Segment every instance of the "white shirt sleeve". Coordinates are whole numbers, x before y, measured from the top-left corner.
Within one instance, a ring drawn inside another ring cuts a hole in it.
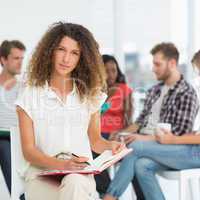
[[[33,100],[34,102],[33,93],[33,89],[31,87],[27,86],[25,88],[20,91],[17,98],[15,102],[15,105],[21,107],[28,115],[32,120],[33,118],[33,113],[32,115],[33,105]]]
[[[100,94],[95,97],[93,102],[91,102],[90,109],[90,113],[92,114],[96,112],[101,109],[101,107],[105,101],[107,97],[106,93],[101,92]]]

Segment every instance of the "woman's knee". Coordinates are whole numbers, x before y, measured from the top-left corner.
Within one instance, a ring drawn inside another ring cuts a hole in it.
[[[92,177],[88,177],[87,175],[75,174],[70,174],[66,176],[65,176],[62,181],[62,184],[60,184],[64,186],[65,185],[72,187],[78,187],[76,188],[83,187],[90,187],[94,186],[95,188],[95,182]]]
[[[128,145],[128,148],[132,148],[133,150],[132,154],[133,153],[135,155],[137,155],[144,151],[145,148],[147,144],[145,143],[147,142],[141,141],[134,141]]]
[[[59,185],[60,183],[56,180],[49,178],[51,177],[48,177],[44,178],[39,178],[33,179],[26,181],[25,182],[25,199],[28,200],[42,200],[46,198],[46,199],[51,200],[58,199],[58,191]]]
[[[140,157],[140,156],[143,157],[149,154],[158,144],[157,142],[153,141],[134,141],[128,145],[128,148],[132,148],[133,150],[133,154],[134,154]]]

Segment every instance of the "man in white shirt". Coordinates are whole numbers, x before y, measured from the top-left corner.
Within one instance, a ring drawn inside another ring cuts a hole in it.
[[[17,82],[16,75],[20,74],[21,70],[22,62],[24,57],[25,47],[23,43],[17,40],[10,41],[6,40],[1,43],[0,49],[0,63],[3,69],[0,74],[0,108],[1,106],[0,115],[0,164],[5,180],[7,186],[10,193],[11,193],[11,163],[10,140],[10,136],[9,127],[16,125],[17,121],[15,110],[14,102],[16,99],[19,86]]]

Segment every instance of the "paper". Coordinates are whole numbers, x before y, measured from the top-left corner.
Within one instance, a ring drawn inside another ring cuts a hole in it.
[[[90,163],[91,165],[81,170],[46,170],[39,174],[39,176],[58,175],[63,175],[72,173],[89,174],[96,174],[100,173],[104,170],[112,165],[121,159],[132,151],[131,147],[130,149],[126,148],[120,152],[114,155],[113,156],[112,151],[108,150],[105,151],[99,156],[91,162]]]

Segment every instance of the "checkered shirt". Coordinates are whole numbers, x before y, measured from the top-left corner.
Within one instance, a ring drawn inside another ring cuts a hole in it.
[[[172,124],[172,132],[176,135],[181,135],[184,133],[188,133],[192,131],[194,121],[197,114],[198,108],[199,110],[199,105],[196,93],[192,86],[186,82],[182,75],[181,78],[172,88],[170,88],[167,94],[164,98],[162,103],[159,122],[168,123]],[[140,128],[139,130],[147,126],[149,116],[151,115],[151,109],[153,104],[157,101],[160,96],[162,88],[165,83],[159,83],[151,88],[148,92],[145,100],[143,109],[140,115],[136,121]]]

